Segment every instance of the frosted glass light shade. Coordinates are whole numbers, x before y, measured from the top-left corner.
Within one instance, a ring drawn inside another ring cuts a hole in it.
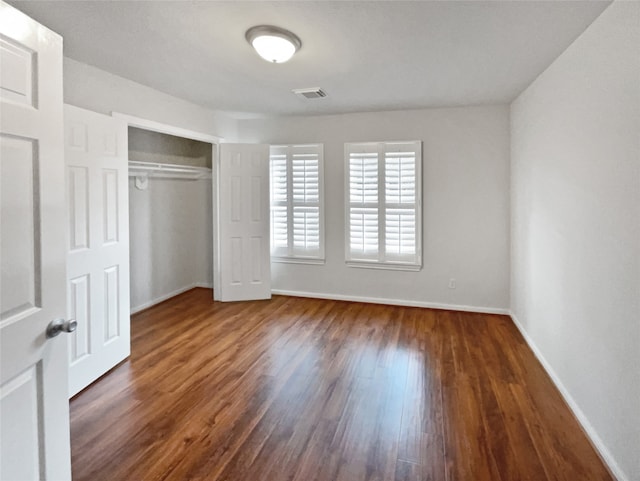
[[[260,56],[267,61],[274,63],[282,63],[289,60],[301,46],[299,38],[292,33],[279,27],[267,26],[256,26],[248,30],[246,34],[246,38]]]
[[[266,35],[257,37],[253,40],[252,45],[261,57],[268,61],[276,63],[282,63],[287,61],[292,57],[296,50],[294,45],[289,40],[279,37]]]

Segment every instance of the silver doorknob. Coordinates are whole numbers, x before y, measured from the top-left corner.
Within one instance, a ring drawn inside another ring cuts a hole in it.
[[[47,327],[46,332],[46,337],[51,338],[55,337],[62,332],[70,333],[76,330],[77,326],[77,321],[73,319],[66,320],[61,318],[51,321]]]

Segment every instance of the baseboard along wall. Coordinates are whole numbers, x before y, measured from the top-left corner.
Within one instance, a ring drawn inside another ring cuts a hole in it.
[[[630,481],[626,476],[613,457],[582,410],[573,398],[551,365],[546,359],[531,337],[528,334],[516,316],[513,312],[509,312],[511,319],[523,337],[528,346],[532,351],[560,393],[590,441],[613,476],[619,481]]]
[[[213,288],[212,284],[206,283],[194,283],[189,285],[170,292],[161,296],[155,298],[137,306],[131,307],[130,312],[131,315],[151,307],[189,290],[197,287],[206,288]]]
[[[437,303],[418,301],[384,298],[361,296],[354,296],[329,293],[321,293],[313,292],[272,289],[272,294],[300,297],[326,299],[379,304],[383,304],[413,307],[419,307],[446,310],[494,314],[509,315],[509,309],[503,308],[485,307],[464,305]]]

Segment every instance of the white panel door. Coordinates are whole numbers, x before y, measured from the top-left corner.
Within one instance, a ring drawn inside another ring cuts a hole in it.
[[[64,110],[68,216],[68,316],[76,320],[78,324],[69,341],[69,397],[74,395],[130,355],[128,183],[128,166],[127,125],[122,120],[65,104]]]
[[[0,333],[0,480],[71,480],[69,429],[67,334],[48,339],[44,332],[51,320],[64,317],[66,310],[64,161],[63,157],[62,38],[6,4],[0,2]]]
[[[268,166],[269,146],[260,144],[220,144],[219,206],[220,278],[220,300],[227,301],[266,299],[271,298],[270,269],[269,222],[269,171]]]

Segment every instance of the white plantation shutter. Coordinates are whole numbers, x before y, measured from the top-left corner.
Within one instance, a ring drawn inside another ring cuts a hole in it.
[[[322,196],[323,146],[319,144],[303,145],[271,146],[271,164],[271,199],[272,255],[275,260],[305,262],[322,261],[324,257],[323,232],[323,201]]]
[[[271,216],[271,251],[272,255],[287,255],[288,251],[288,209],[287,205],[288,193],[288,184],[287,151],[286,147],[271,147],[270,152],[270,194]]]
[[[413,270],[419,269],[421,265],[421,188],[421,142],[391,142],[351,143],[345,145],[347,168],[348,203],[347,210],[347,239],[346,260],[349,265],[376,267],[389,267]]]
[[[348,152],[349,209],[348,216],[348,239],[350,256],[352,260],[361,259],[377,259],[379,248],[379,227],[378,182],[379,184],[378,171],[379,163],[377,146],[364,146],[360,150]]]
[[[385,176],[385,259],[412,263],[418,263],[418,255],[416,231],[418,207],[418,200],[416,194],[416,182],[417,150],[415,144],[387,144],[384,154]]]
[[[291,146],[292,183],[293,189],[292,201],[293,207],[293,254],[304,256],[318,256],[320,252],[320,194],[319,190],[320,158],[318,146]]]

